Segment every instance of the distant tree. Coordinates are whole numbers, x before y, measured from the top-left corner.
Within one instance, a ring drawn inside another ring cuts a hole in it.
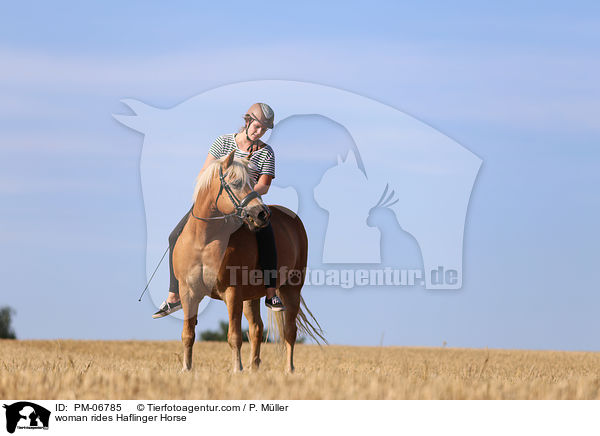
[[[203,341],[216,341],[227,342],[228,330],[228,322],[224,321],[220,321],[218,330],[206,330],[200,333],[200,339]],[[242,338],[243,342],[249,342],[249,336],[248,329],[242,330]],[[267,335],[266,328],[263,332],[263,341],[272,342],[272,338],[267,338],[266,333]],[[305,339],[301,337],[298,337],[296,343],[304,343]]]
[[[219,341],[226,342],[228,333],[228,323],[224,321],[220,321],[218,330],[206,330],[200,333],[200,339],[204,341]],[[244,340],[248,340],[245,338],[244,336]]]
[[[16,335],[11,325],[12,320],[12,316],[15,312],[13,309],[7,306],[3,306],[5,307],[0,308],[0,338],[5,339],[16,339]]]

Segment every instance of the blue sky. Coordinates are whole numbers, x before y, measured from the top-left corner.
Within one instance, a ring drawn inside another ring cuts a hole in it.
[[[20,338],[178,339],[181,327],[179,320],[151,320],[151,302],[136,300],[145,283],[145,218],[140,179],[141,135],[117,123],[110,114],[128,112],[119,100],[131,97],[165,109],[214,87],[249,80],[278,79],[312,82],[351,91],[402,110],[456,140],[484,160],[471,199],[465,230],[463,290],[444,293],[421,290],[394,292],[387,289],[367,291],[330,289],[307,292],[307,299],[334,343],[376,345],[404,345],[485,347],[599,350],[600,296],[597,280],[600,165],[599,6],[593,2],[557,3],[504,2],[495,5],[472,2],[367,3],[229,4],[106,2],[100,4],[19,2],[5,6],[0,21],[0,196],[1,286],[0,303],[16,308],[15,328]],[[198,328],[214,328],[226,313],[223,305],[211,304]],[[314,140],[319,135],[308,131],[306,137]]]

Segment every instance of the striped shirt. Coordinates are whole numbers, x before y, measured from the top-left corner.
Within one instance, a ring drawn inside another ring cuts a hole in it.
[[[262,148],[253,152],[250,158],[249,169],[249,175],[253,187],[256,184],[260,176],[264,174],[275,177],[275,158],[273,149],[266,143]],[[234,138],[234,134],[227,134],[218,137],[209,149],[210,154],[217,159],[229,154],[233,150],[235,150],[235,158],[243,158],[247,157],[249,153],[238,148]]]

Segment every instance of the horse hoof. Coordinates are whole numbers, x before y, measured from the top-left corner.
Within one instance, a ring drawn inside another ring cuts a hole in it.
[[[260,367],[261,361],[259,358],[258,360],[254,360],[250,362],[249,361],[248,367],[250,371],[250,372],[254,372],[258,371]]]

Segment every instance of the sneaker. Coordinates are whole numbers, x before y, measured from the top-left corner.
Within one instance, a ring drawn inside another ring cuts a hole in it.
[[[166,316],[181,309],[182,308],[181,303],[180,301],[173,303],[169,303],[165,301],[164,300],[158,311],[151,316],[154,318],[161,318]]]
[[[267,298],[265,298],[265,303],[266,307],[267,307],[274,311],[281,311],[285,310],[285,307],[284,307],[282,302],[279,297],[275,295],[271,299]]]

